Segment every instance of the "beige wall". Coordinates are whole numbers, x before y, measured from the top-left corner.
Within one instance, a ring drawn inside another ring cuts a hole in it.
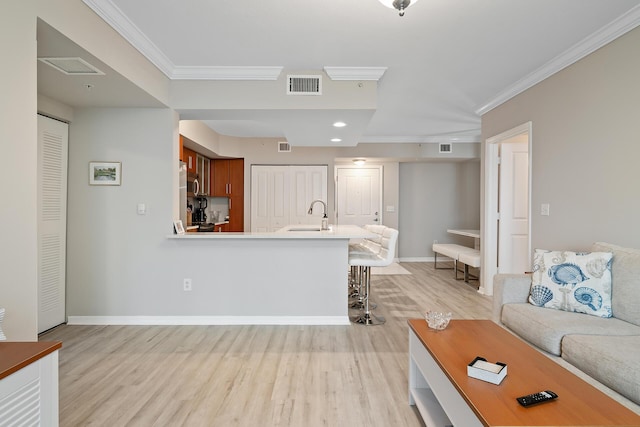
[[[0,247],[0,307],[6,307],[5,319],[2,326],[8,340],[21,341],[35,340],[37,336],[37,312],[36,283],[37,279],[36,190],[37,119],[36,58],[36,34],[35,1],[24,0],[19,2],[3,2],[0,18],[0,50],[6,58],[10,58],[11,66],[0,67],[1,96],[0,101],[0,138],[4,162],[0,172],[0,199],[2,203],[0,210],[0,222],[3,226]]]
[[[640,168],[637,161],[640,156],[640,57],[637,50],[640,45],[640,28],[637,28],[571,66],[547,79],[484,115],[482,119],[482,136],[483,140],[529,121],[533,122],[532,158],[532,248],[586,250],[594,241],[606,241],[627,246],[640,247],[640,227],[636,224],[640,207]],[[541,203],[550,203],[550,216],[540,216]]]

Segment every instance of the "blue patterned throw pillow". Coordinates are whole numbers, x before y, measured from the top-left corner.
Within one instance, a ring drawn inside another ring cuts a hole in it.
[[[588,314],[600,317],[612,317],[611,300],[611,266],[613,254],[608,252],[593,252],[587,253],[563,251],[551,251],[536,249],[534,258],[532,282],[529,298],[530,303],[537,306]]]

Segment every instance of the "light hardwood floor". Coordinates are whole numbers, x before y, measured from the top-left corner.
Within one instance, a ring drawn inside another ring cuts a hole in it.
[[[427,309],[452,311],[454,318],[490,318],[491,298],[478,294],[474,286],[452,279],[452,270],[434,270],[431,263],[402,263],[413,275],[377,275],[372,277],[372,299],[378,303],[377,314],[386,316],[387,323],[380,326],[75,326],[63,325],[42,335],[39,340],[60,340],[64,343],[60,353],[60,426],[383,426],[423,426],[418,412],[407,403],[408,347],[407,319],[419,317]]]

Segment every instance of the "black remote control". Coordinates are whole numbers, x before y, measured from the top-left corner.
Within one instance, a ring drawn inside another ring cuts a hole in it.
[[[557,398],[557,394],[549,390],[527,395],[516,398],[519,404],[525,407],[531,406],[537,404],[546,402],[551,401]]]

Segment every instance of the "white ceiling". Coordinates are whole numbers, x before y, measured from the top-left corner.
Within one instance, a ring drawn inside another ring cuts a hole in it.
[[[213,67],[283,67],[283,73],[292,70],[322,70],[326,67],[387,67],[378,83],[376,111],[364,120],[355,142],[391,142],[480,141],[480,114],[639,24],[640,20],[640,1],[634,0],[422,0],[411,6],[403,17],[374,0],[135,0],[83,0],[172,79],[195,73],[213,78]],[[284,137],[288,126],[272,113],[262,115],[253,110],[245,115],[210,112],[199,117],[220,133],[235,136]]]

